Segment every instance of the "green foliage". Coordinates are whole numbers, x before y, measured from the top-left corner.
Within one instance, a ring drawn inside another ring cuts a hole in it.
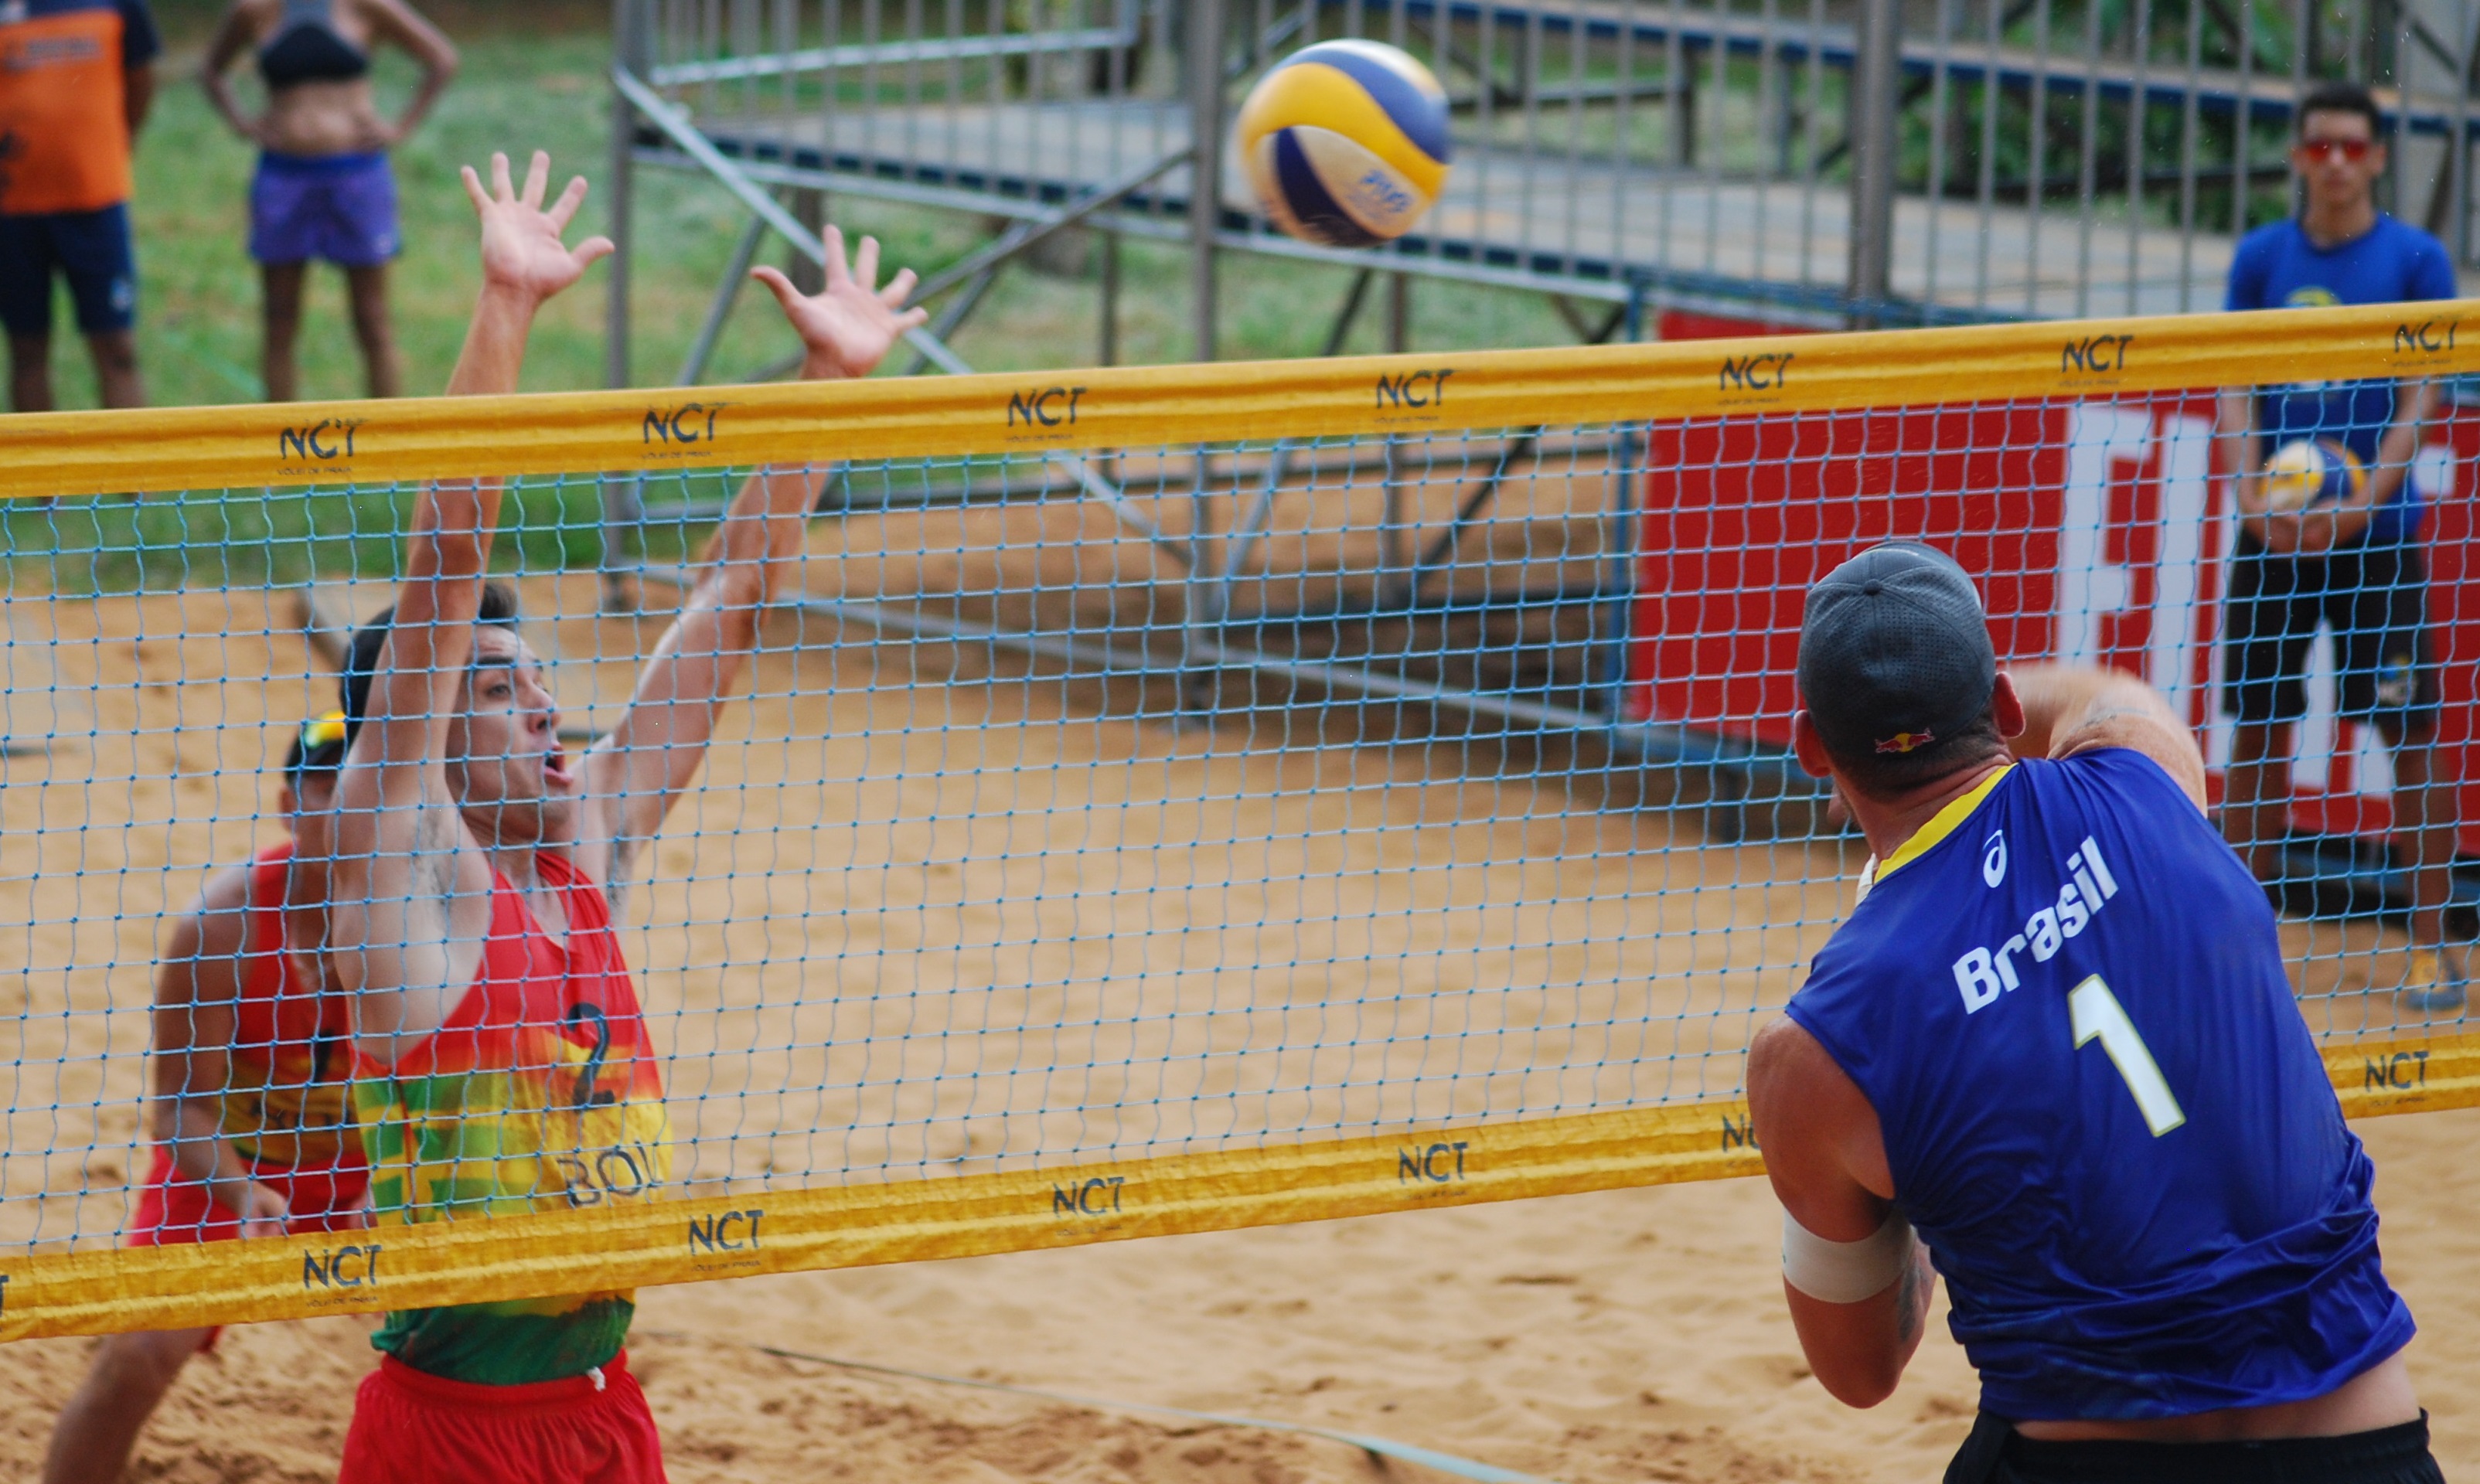
[[[2040,99],[2040,170],[2033,171],[2032,98],[2027,92],[2002,90],[1997,101],[1994,158],[1980,159],[1988,93],[1982,85],[1957,80],[1949,84],[1942,130],[1933,97],[1918,97],[1903,115],[1900,189],[1923,192],[1937,183],[1950,197],[1975,198],[1986,166],[2000,201],[2024,202],[2035,192],[2054,208],[2077,212],[2089,192],[2095,217],[2124,220],[2132,210],[2153,227],[2177,227],[2187,211],[2200,230],[2243,232],[2291,211],[2282,170],[2291,132],[2286,122],[2269,118],[2243,125],[2232,111],[2200,108],[2191,126],[2183,105],[2156,98],[2138,113],[2122,97],[2088,103],[2080,91],[2050,90]],[[2301,49],[2311,52],[2303,72],[2310,81],[2392,74],[2396,38],[2391,31],[2369,31],[2348,0],[2319,0],[2308,7],[2273,0],[2035,0],[2006,6],[2002,43],[2054,56],[2072,71],[2089,55],[2105,69],[2125,71],[2140,54],[2149,76],[2177,81],[2188,67],[2250,74],[2286,87]],[[1968,63],[1987,41],[1976,11],[1972,24],[1951,37],[1956,59]],[[2243,144],[2248,184],[2237,183]]]

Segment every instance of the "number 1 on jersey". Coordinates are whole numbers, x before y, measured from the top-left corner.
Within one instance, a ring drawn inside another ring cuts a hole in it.
[[[2078,985],[2069,996],[2072,1030],[2078,1049],[2097,1038],[2130,1088],[2155,1138],[2164,1135],[2184,1123],[2184,1114],[2148,1048],[2117,999],[2100,975],[2091,975]]]

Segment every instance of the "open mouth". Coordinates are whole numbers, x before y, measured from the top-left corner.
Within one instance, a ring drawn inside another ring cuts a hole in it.
[[[543,766],[546,781],[555,787],[566,788],[574,782],[564,748],[555,747],[545,754]]]

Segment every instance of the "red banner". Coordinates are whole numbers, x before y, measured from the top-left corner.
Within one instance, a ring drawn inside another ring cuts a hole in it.
[[[1785,746],[1795,704],[1795,659],[1804,592],[1818,577],[1864,547],[1891,538],[1921,539],[1952,553],[1978,582],[2002,660],[2067,659],[2113,665],[2148,678],[2195,725],[2215,767],[2229,756],[2230,727],[2218,710],[2220,603],[2235,528],[2228,479],[2216,466],[2211,393],[2110,401],[2055,401],[1714,420],[1660,424],[1650,428],[1629,692],[1631,713]],[[2471,572],[2472,470],[2480,452],[2480,413],[2458,410],[2439,419],[2413,473],[2433,505],[2422,533],[2431,560],[2431,637],[2444,680],[2441,776],[2459,779],[2465,849],[2480,852],[2480,766],[2470,726],[2480,648],[2480,573]],[[2308,660],[2309,716],[2298,729],[2296,822],[2326,832],[2374,832],[2387,829],[2390,760],[2370,729],[2336,719],[2335,649],[2321,632]]]

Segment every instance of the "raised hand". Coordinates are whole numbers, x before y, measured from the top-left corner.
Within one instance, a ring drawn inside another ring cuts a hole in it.
[[[782,272],[770,267],[754,268],[751,275],[772,291],[808,352],[802,373],[805,380],[865,376],[879,364],[899,337],[927,320],[925,309],[900,309],[917,280],[911,269],[900,270],[883,289],[875,285],[880,248],[877,240],[865,236],[849,269],[841,230],[831,225],[825,232],[825,288],[815,296],[803,296]]]
[[[506,155],[495,152],[491,160],[492,188],[486,192],[473,167],[462,167],[462,181],[480,221],[480,244],[485,290],[518,294],[530,304],[539,304],[577,281],[587,266],[615,250],[607,238],[596,236],[571,249],[561,237],[588,192],[584,178],[576,176],[547,211],[543,206],[550,167],[548,153],[538,150],[532,155],[522,192],[513,190]]]

